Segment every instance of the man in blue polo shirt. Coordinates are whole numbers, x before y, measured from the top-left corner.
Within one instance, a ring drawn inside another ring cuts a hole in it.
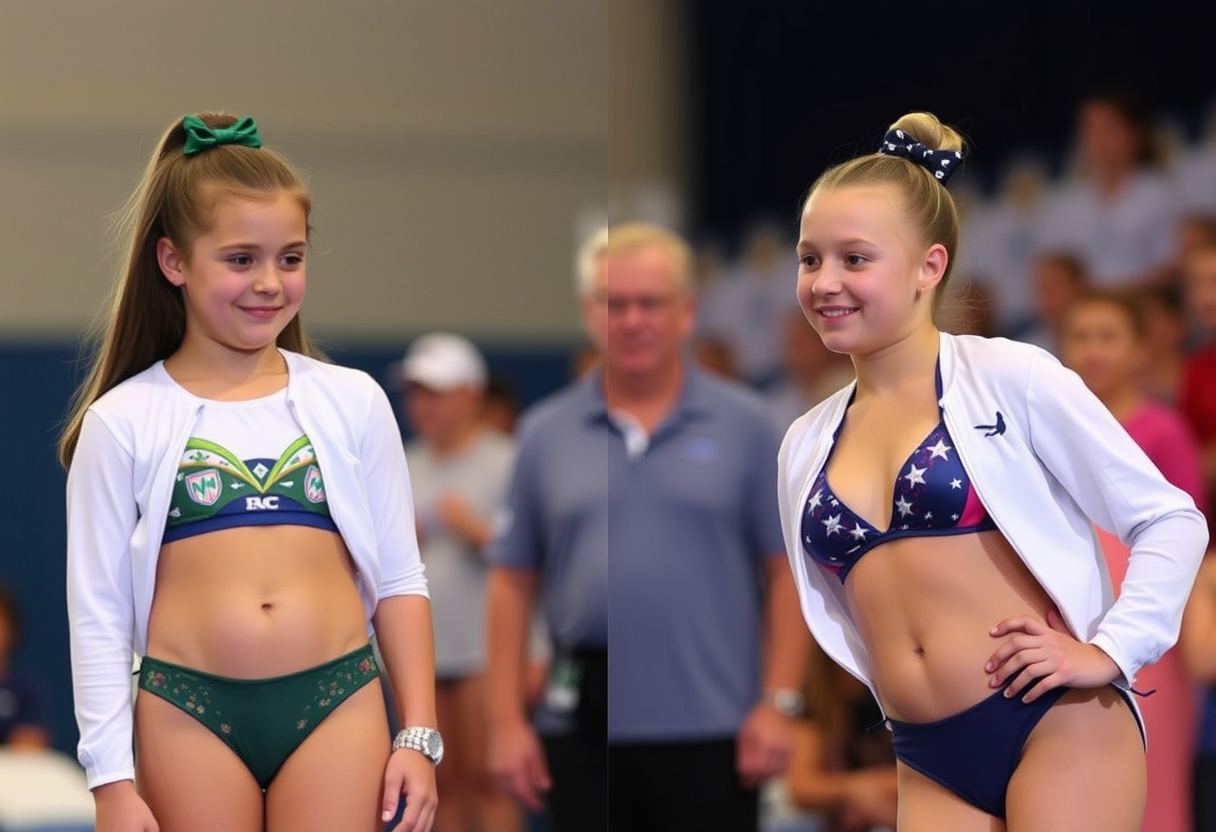
[[[522,421],[518,456],[504,521],[492,549],[488,599],[492,741],[491,766],[502,786],[528,806],[547,805],[554,831],[717,829],[747,832],[757,825],[757,785],[786,768],[808,642],[785,555],[776,504],[776,456],[779,440],[760,401],[743,388],[697,370],[686,354],[696,315],[689,248],[680,238],[658,227],[629,223],[588,243],[580,267],[580,297],[585,324],[602,357],[601,366],[532,409]],[[530,725],[523,707],[522,670],[529,609],[537,590],[555,643],[548,690]]]

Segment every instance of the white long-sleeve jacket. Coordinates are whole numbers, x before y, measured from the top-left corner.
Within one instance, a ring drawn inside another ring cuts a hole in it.
[[[1124,429],[1075,374],[1042,349],[1015,341],[941,334],[939,354],[944,421],[979,498],[998,527],[1057,606],[1074,635],[1103,649],[1124,673],[1120,685],[1131,686],[1140,667],[1155,662],[1177,640],[1183,610],[1208,540],[1205,520],[1186,493],[1168,483]],[[873,688],[867,651],[849,615],[842,583],[815,563],[802,547],[800,525],[810,488],[830,451],[833,432],[842,420],[854,385],[848,386],[793,422],[779,452],[779,499],[786,544],[804,616],[816,640],[833,659]],[[1131,549],[1128,569],[1117,602],[1092,524],[1116,534]]]
[[[133,656],[144,654],[158,558],[180,456],[206,402],[178,386],[159,363],[106,393],[87,411],[67,483],[67,589],[75,711],[80,732],[78,754],[90,787],[133,777],[131,679]],[[400,434],[387,395],[368,374],[283,351],[289,371],[287,395],[292,414],[312,443],[325,479],[327,503],[357,569],[357,584],[369,622],[381,597],[428,594],[417,545],[411,493]]]

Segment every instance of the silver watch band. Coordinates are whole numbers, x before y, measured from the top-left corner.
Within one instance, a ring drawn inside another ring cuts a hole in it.
[[[439,731],[433,728],[425,726],[411,726],[402,730],[397,734],[392,743],[392,750],[410,749],[421,753],[437,766],[442,759],[444,752],[443,741]]]

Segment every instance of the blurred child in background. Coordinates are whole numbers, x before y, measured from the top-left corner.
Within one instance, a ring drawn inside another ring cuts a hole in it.
[[[782,369],[780,380],[764,395],[775,425],[783,433],[794,420],[824,399],[850,382],[854,375],[852,365],[848,357],[828,350],[800,308],[794,307],[782,317]]]
[[[1184,261],[1182,273],[1187,312],[1200,336],[1200,344],[1187,355],[1179,401],[1180,408],[1198,439],[1208,506],[1212,506],[1216,483],[1216,338],[1216,242],[1196,246]],[[1210,552],[1201,569],[1184,620],[1181,644],[1191,673],[1204,687],[1202,718],[1194,769],[1195,829],[1199,832],[1216,831],[1216,660],[1216,561]],[[1208,511],[1209,529],[1214,528],[1213,511]]]
[[[806,687],[807,717],[796,722],[794,751],[786,777],[789,796],[796,806],[822,815],[824,832],[859,832],[896,827],[896,760],[890,732],[882,728],[882,712],[868,688],[827,657],[819,647],[813,645]]]
[[[1176,284],[1165,284],[1142,288],[1134,294],[1144,320],[1145,334],[1143,341],[1144,359],[1140,383],[1141,388],[1150,398],[1173,407],[1177,406],[1182,384],[1188,337],[1188,318],[1181,292]]]
[[[1138,294],[1095,289],[1077,298],[1065,311],[1060,326],[1060,351],[1063,362],[1077,372],[1170,482],[1188,492],[1201,508],[1203,497],[1195,439],[1182,417],[1172,408],[1147,396],[1139,384],[1146,358],[1144,347],[1146,328]],[[1191,799],[1189,781],[1198,724],[1197,692],[1182,660],[1180,647],[1169,649],[1158,662],[1143,669],[1137,681],[1138,689],[1157,692],[1141,699],[1140,706],[1150,740],[1147,746],[1148,789],[1143,831],[1154,832],[1191,829]],[[1098,534],[1114,586],[1119,587],[1128,568],[1128,549],[1113,535],[1099,528]]]
[[[1054,353],[1058,352],[1058,330],[1060,318],[1070,303],[1085,290],[1088,283],[1088,275],[1083,260],[1068,251],[1060,250],[1041,253],[1035,257],[1031,265],[1032,301],[1035,317],[1033,326],[1018,335],[1018,340],[1034,344]]]
[[[15,749],[43,749],[49,747],[50,737],[46,721],[45,693],[40,679],[13,666],[12,657],[21,634],[19,610],[14,592],[0,585],[0,747]]]
[[[1041,245],[1055,249],[1066,249],[1080,256],[1096,285],[1125,288],[1166,281],[1171,273],[1173,236],[1178,210],[1178,197],[1162,167],[1159,136],[1142,101],[1122,89],[1091,93],[1080,102],[1076,112],[1077,176],[1058,192],[1043,219]]]
[[[1202,247],[1193,252],[1186,262],[1184,273],[1185,294],[1188,311],[1200,334],[1201,342],[1188,356],[1184,372],[1179,407],[1200,442],[1202,464],[1209,505],[1213,505],[1212,498],[1216,488],[1216,336],[1216,242]],[[1216,526],[1209,515],[1209,528]]]
[[[498,430],[507,435],[513,435],[520,407],[517,391],[509,378],[502,374],[492,373],[487,378],[483,398],[482,419],[490,427]]]

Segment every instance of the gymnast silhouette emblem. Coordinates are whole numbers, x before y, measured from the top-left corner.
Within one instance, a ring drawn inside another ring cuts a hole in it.
[[[995,423],[990,425],[984,424],[973,426],[977,429],[986,431],[983,437],[990,437],[1003,434],[1005,432],[1006,426],[1003,415],[997,410]]]

